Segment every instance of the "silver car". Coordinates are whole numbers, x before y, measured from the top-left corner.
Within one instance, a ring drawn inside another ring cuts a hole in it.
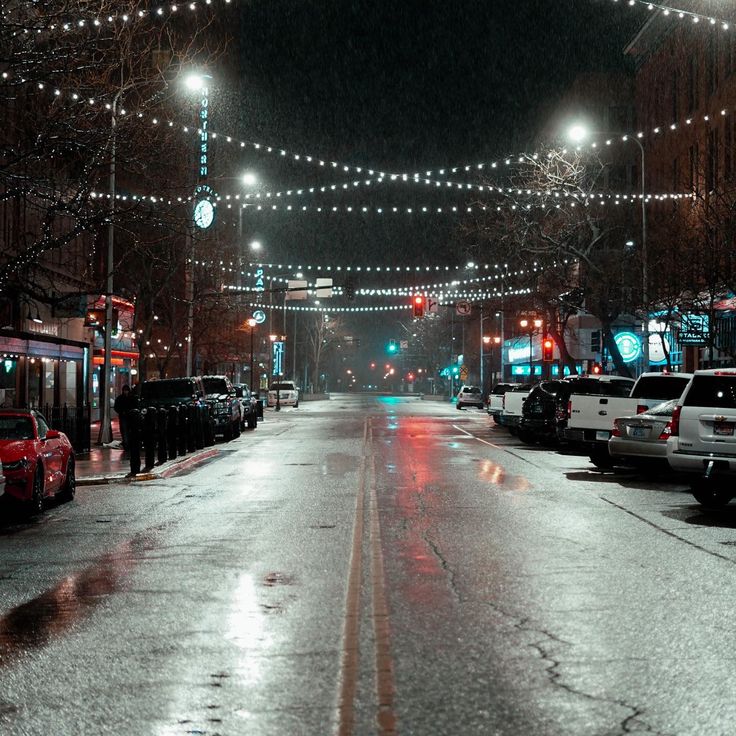
[[[631,465],[657,464],[667,465],[667,440],[670,434],[672,416],[679,399],[673,399],[656,405],[645,412],[615,419],[612,435],[608,441],[608,452],[616,463]]]

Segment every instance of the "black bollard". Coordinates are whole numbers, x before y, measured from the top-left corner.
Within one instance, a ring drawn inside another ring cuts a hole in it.
[[[211,410],[209,406],[204,406],[202,412],[203,443],[204,446],[208,447],[214,445],[215,441],[214,430],[214,421],[210,413]]]
[[[180,406],[178,413],[177,440],[178,442],[178,454],[183,455],[187,453],[188,421],[188,414],[186,406]]]
[[[150,470],[155,465],[156,442],[156,418],[157,412],[154,407],[149,407],[144,410],[143,429],[143,441],[145,452],[145,469]]]
[[[196,415],[195,426],[196,430],[195,441],[197,449],[202,449],[205,445],[205,434],[204,434],[206,418],[206,409],[201,406],[196,406]]]
[[[177,442],[178,420],[178,410],[176,406],[170,406],[168,410],[167,432],[168,454],[170,459],[175,459],[177,456]]]
[[[167,438],[167,427],[168,411],[162,407],[157,411],[157,458],[158,464],[162,464],[166,462],[168,458]]]
[[[130,462],[130,471],[131,475],[135,475],[140,472],[141,464],[141,439],[140,432],[141,414],[136,408],[128,413],[128,441],[129,445],[128,450]]]
[[[190,404],[187,408],[187,448],[190,453],[197,449],[196,440],[197,409],[195,405]]]

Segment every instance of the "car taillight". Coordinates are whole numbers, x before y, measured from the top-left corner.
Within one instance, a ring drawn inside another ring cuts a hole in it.
[[[615,437],[620,437],[622,436],[620,427],[619,422],[618,420],[614,420],[614,424],[611,435]]]
[[[643,413],[649,408],[647,405],[637,405],[636,409],[636,413],[638,414]]]
[[[566,418],[569,420],[571,416],[572,408],[572,402],[570,399],[567,404],[567,411]]]
[[[663,430],[659,438],[665,440],[671,436],[679,436],[679,423],[681,411],[681,406],[677,405],[674,410],[672,417]]]

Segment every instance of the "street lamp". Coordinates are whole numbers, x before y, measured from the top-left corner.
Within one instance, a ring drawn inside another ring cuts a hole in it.
[[[649,340],[648,269],[647,232],[647,223],[645,191],[646,172],[645,167],[645,153],[643,145],[637,136],[622,135],[623,142],[633,141],[638,147],[640,151],[641,187],[640,196],[641,200],[642,252],[642,297],[644,316],[642,341],[643,371],[649,369]],[[568,135],[573,142],[580,143],[588,137],[589,133],[588,129],[579,123],[569,128]]]
[[[253,394],[254,386],[253,384],[254,380],[254,332],[257,325],[257,322],[255,318],[251,317],[247,319],[247,323],[250,328],[250,390]]]
[[[543,324],[543,320],[538,318],[531,320],[526,318],[522,318],[519,323],[522,329],[528,330],[529,336],[529,354],[530,376],[530,381],[532,380],[534,375],[533,358],[533,336],[535,329],[541,328]]]

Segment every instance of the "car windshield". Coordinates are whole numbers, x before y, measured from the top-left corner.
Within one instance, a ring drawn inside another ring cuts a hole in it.
[[[224,378],[204,378],[203,383],[206,394],[225,394],[229,393],[228,389],[227,382]]]
[[[161,399],[187,397],[191,397],[194,392],[193,386],[189,381],[177,380],[162,380],[142,383],[141,389],[141,397],[143,400],[148,399]]]
[[[27,417],[15,416],[4,416],[0,418],[0,440],[19,440],[34,439],[34,434],[33,425],[31,419]]]
[[[293,382],[281,382],[279,383],[275,383],[271,384],[270,391],[291,391],[295,390]]]
[[[480,387],[471,386],[469,387],[465,387],[462,389],[464,393],[479,394],[480,394]]]

